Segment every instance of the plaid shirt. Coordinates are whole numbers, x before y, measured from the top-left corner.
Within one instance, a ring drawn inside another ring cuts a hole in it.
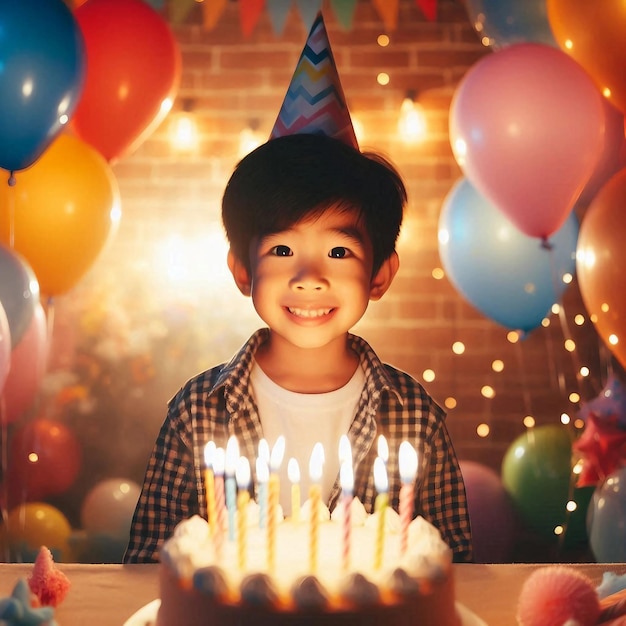
[[[179,522],[195,514],[207,517],[204,487],[204,445],[211,440],[224,448],[230,435],[237,436],[241,454],[247,456],[254,469],[259,440],[263,437],[261,422],[250,389],[249,377],[256,350],[268,337],[268,328],[255,333],[231,361],[202,373],[191,379],[168,404],[168,415],[160,431],[147,467],[143,488],[133,517],[130,538],[124,562],[157,562],[159,549]],[[349,335],[350,347],[358,354],[366,379],[355,416],[348,433],[352,448],[355,467],[354,495],[360,499],[369,513],[373,511],[376,494],[373,477],[373,465],[377,454],[376,437],[383,433],[389,444],[388,472],[390,505],[398,510],[400,486],[397,449],[403,440],[408,440],[419,453],[420,467],[415,487],[415,515],[420,514],[438,528],[443,538],[452,549],[455,561],[472,561],[472,551],[470,527],[464,486],[458,462],[444,422],[445,413],[412,377],[382,363],[369,345],[360,337]],[[332,511],[341,493],[338,478],[329,497],[328,506]]]

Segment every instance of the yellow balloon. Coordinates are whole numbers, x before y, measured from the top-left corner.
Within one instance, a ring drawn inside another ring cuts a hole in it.
[[[30,264],[39,282],[41,294],[53,296],[67,292],[84,276],[114,233],[121,214],[118,185],[110,166],[96,150],[75,136],[62,133],[31,167],[15,173],[15,186],[0,182],[0,241],[19,252]]]
[[[68,561],[70,557],[68,540],[72,532],[71,525],[61,511],[49,504],[38,502],[30,502],[15,507],[9,511],[4,531],[5,539],[13,558],[33,563],[41,546],[46,546],[52,553],[56,561]]]

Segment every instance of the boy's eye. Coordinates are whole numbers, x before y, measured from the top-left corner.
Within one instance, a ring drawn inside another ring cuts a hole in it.
[[[272,248],[271,252],[273,255],[283,257],[292,256],[292,250],[288,246],[284,245],[277,245]]]
[[[348,249],[342,246],[338,246],[331,249],[329,253],[329,257],[334,258],[344,258],[350,255],[350,253]]]

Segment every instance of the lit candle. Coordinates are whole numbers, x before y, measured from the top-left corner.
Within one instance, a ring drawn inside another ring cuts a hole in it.
[[[256,474],[258,487],[259,507],[259,528],[263,529],[266,528],[267,522],[268,492],[269,470],[267,461],[259,456],[256,460]]]
[[[228,440],[225,456],[225,476],[226,504],[228,515],[228,537],[230,541],[235,541],[235,524],[236,500],[236,484],[235,473],[239,455],[239,448],[238,443],[235,437],[231,436]]]
[[[417,452],[407,440],[400,443],[399,452],[399,471],[402,484],[400,491],[399,511],[401,524],[401,553],[406,552],[408,541],[408,528],[413,516],[414,483],[417,472],[418,460]]]
[[[239,491],[237,498],[237,508],[238,514],[237,519],[238,533],[237,531],[238,549],[238,561],[240,570],[244,570],[246,565],[247,537],[247,509],[250,497],[249,491],[250,481],[250,465],[247,457],[239,457],[236,468],[236,480]]]
[[[215,492],[214,471],[213,465],[216,448],[214,441],[209,441],[205,446],[204,450],[205,468],[205,486],[207,502],[207,513],[211,537],[215,537],[216,521]]]
[[[321,500],[321,486],[320,484],[323,472],[324,452],[322,444],[318,442],[314,446],[310,459],[309,466],[309,473],[311,484],[309,489],[310,509],[310,540],[309,544],[310,572],[315,573],[317,569],[319,542],[319,516]]]
[[[292,521],[297,524],[300,520],[301,497],[300,490],[300,472],[299,465],[296,459],[292,457],[289,459],[288,466],[288,477],[291,484],[291,509]]]
[[[374,464],[374,477],[375,487],[378,494],[375,501],[375,510],[379,515],[375,549],[374,568],[379,569],[382,564],[382,560],[384,544],[385,513],[388,502],[388,480],[384,460],[380,457],[376,457]]]
[[[227,513],[225,503],[224,479],[225,463],[225,453],[224,448],[218,447],[215,452],[213,466],[215,479],[216,521],[216,529],[214,537],[214,543],[218,559],[221,555],[227,521],[226,517]]]
[[[380,457],[386,466],[389,456],[389,450],[388,443],[384,435],[380,435],[377,442],[377,451],[378,457]]]
[[[349,460],[344,460],[340,467],[340,480],[342,491],[342,497],[341,501],[343,509],[342,558],[342,564],[344,572],[349,570],[350,564],[351,534],[351,506],[353,498],[353,492],[354,476],[352,464]]]
[[[284,456],[285,446],[285,437],[279,436],[271,450],[269,467],[270,471],[269,482],[268,507],[267,540],[267,549],[268,571],[273,572],[275,568],[276,536],[276,515],[279,501],[280,483],[278,473]]]

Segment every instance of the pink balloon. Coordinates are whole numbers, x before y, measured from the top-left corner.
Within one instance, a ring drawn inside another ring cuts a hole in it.
[[[492,201],[521,231],[530,236],[546,238],[563,224],[597,165],[603,149],[605,116],[601,96],[591,79],[573,59],[559,49],[541,44],[522,43],[510,46],[480,59],[464,76],[453,97],[450,113],[450,139],[455,157],[464,174],[484,196]]]
[[[11,350],[11,340],[8,319],[1,302],[0,303],[0,393],[1,393],[8,375],[10,366]]]
[[[33,405],[38,390],[45,373],[48,353],[47,322],[46,314],[41,304],[37,303],[33,316],[29,325],[18,344],[13,349],[11,355],[11,365],[0,400],[4,403],[4,409],[0,414],[5,423],[11,423],[15,421],[27,410]]]

